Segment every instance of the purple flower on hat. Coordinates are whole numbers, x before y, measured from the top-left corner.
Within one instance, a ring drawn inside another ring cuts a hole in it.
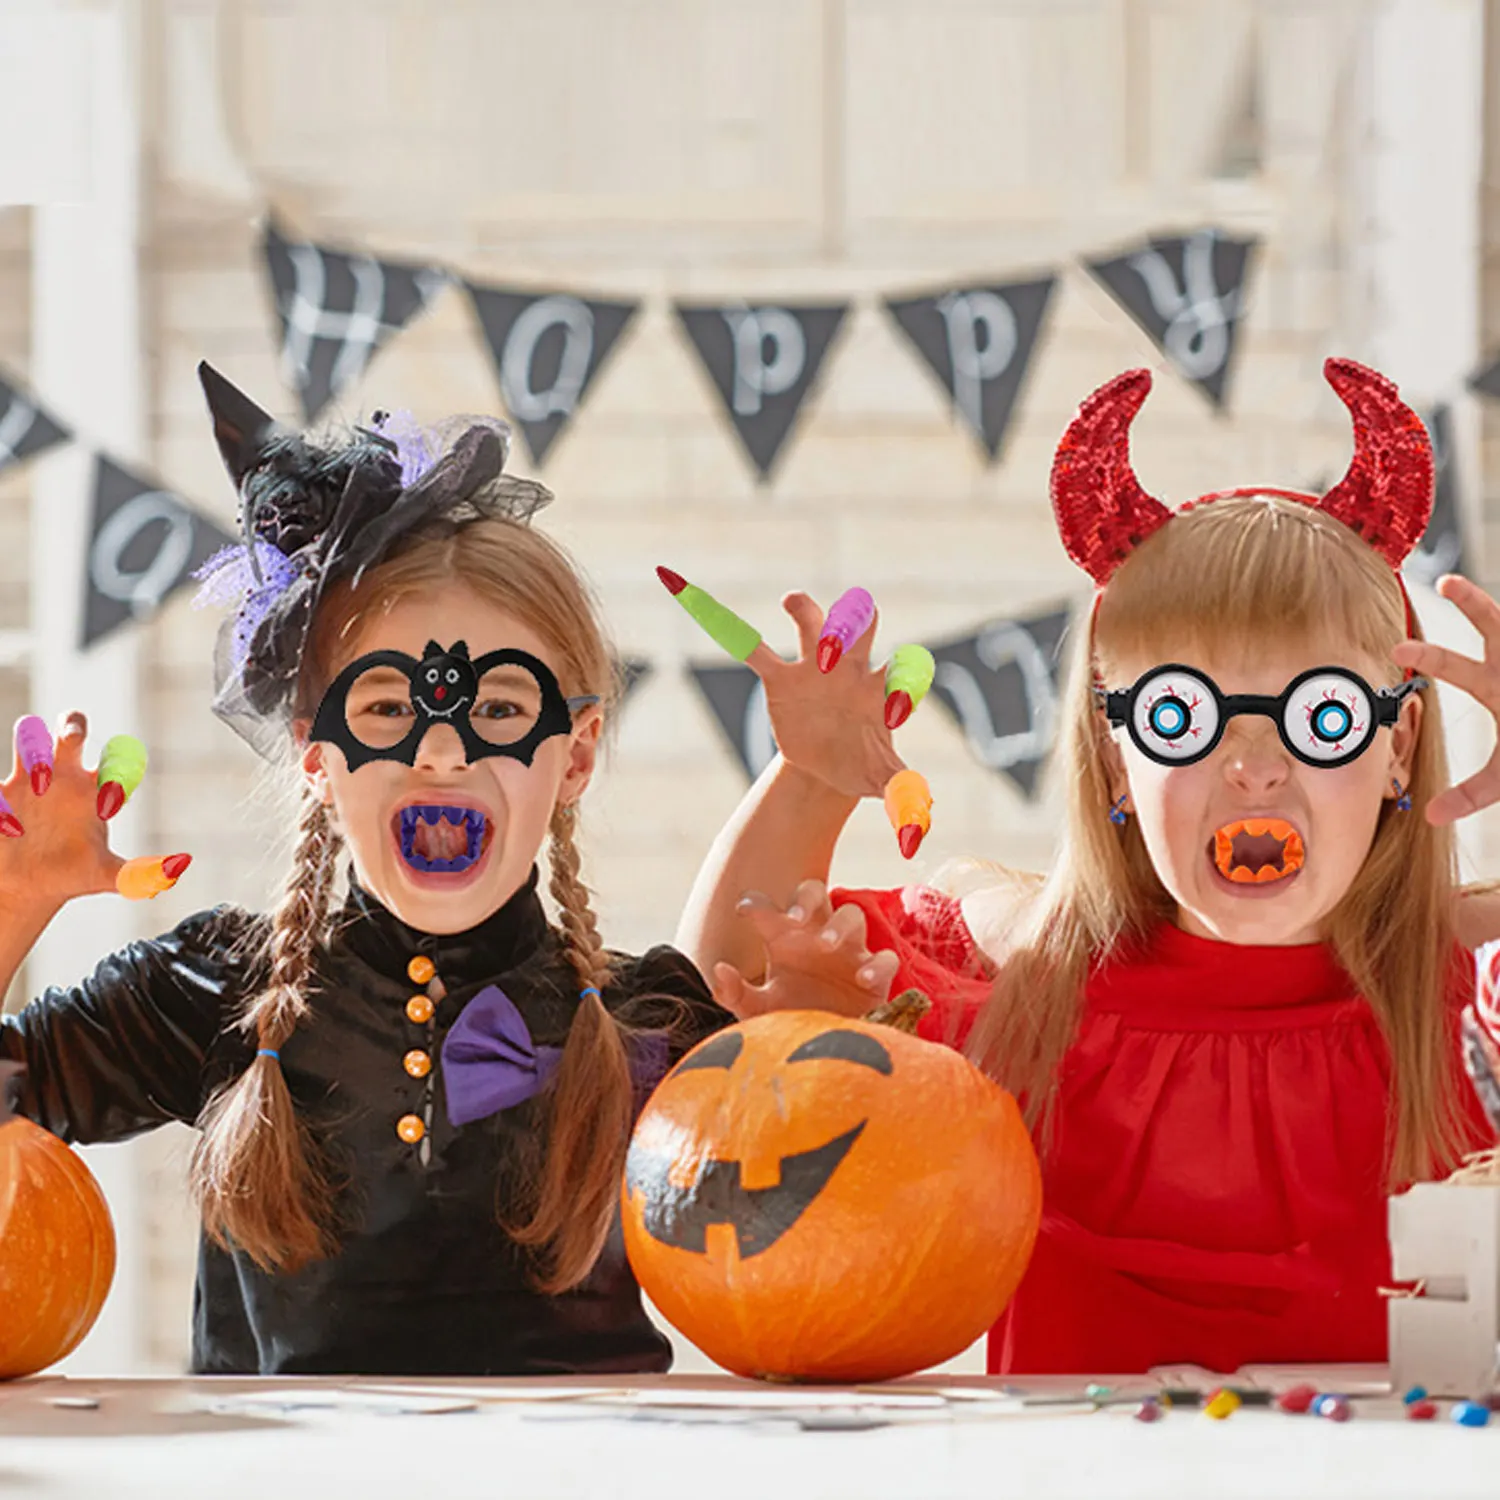
[[[192,603],[197,607],[238,605],[238,612],[232,636],[231,662],[237,674],[247,659],[256,630],[300,573],[297,565],[267,541],[257,540],[255,549],[261,577],[257,580],[248,549],[243,543],[220,548],[192,575],[202,584]]]
[[[410,411],[399,410],[380,414],[373,421],[381,436],[392,442],[400,466],[402,489],[408,488],[430,471],[442,455],[443,447],[440,437],[435,431],[422,425]]]

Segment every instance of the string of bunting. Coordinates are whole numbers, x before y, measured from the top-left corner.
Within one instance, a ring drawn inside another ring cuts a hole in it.
[[[85,588],[80,637],[83,648],[95,644],[127,621],[149,619],[213,552],[232,541],[214,522],[167,488],[100,452],[94,452],[91,488],[91,517],[85,565]],[[0,471],[74,439],[74,431],[10,379],[0,375]]]
[[[519,428],[534,464],[542,467],[641,303],[600,300],[566,288],[532,289],[480,284],[439,266],[385,260],[352,250],[294,240],[272,219],[264,229],[263,254],[280,329],[282,368],[309,422],[360,377],[377,351],[426,308],[442,286],[463,286],[491,356],[504,405]],[[848,299],[832,302],[677,302],[673,311],[760,482],[768,482],[854,304]],[[973,437],[991,465],[999,460],[1012,416],[1039,341],[1057,274],[1022,280],[989,280],[893,293],[881,302],[896,329],[939,383],[955,420]],[[1223,410],[1256,242],[1209,226],[1185,235],[1151,237],[1084,265],[1180,373]]]
[[[262,247],[280,329],[282,367],[309,423],[364,373],[373,357],[452,284],[467,294],[494,365],[503,401],[535,464],[542,466],[641,305],[574,293],[481,285],[438,266],[386,259],[298,240],[270,220]],[[1058,276],[1049,274],[1025,280],[991,280],[895,293],[880,300],[894,326],[939,383],[955,417],[992,463],[996,463],[1043,328]],[[760,479],[769,479],[853,305],[847,300],[813,304],[679,303],[672,309]],[[1208,227],[1187,235],[1154,237],[1083,264],[1177,370],[1222,411],[1257,242]],[[958,725],[977,759],[1031,798],[1056,733],[1057,655],[1068,614],[1062,609],[1023,619],[989,621],[965,636],[930,644],[939,665],[933,695]],[[127,622],[149,619],[229,537],[212,519],[148,476],[95,452],[81,644],[90,646]],[[758,682],[746,667],[690,663],[691,676],[746,776],[757,774],[776,751]],[[1433,520],[1406,570],[1421,582],[1463,567],[1465,556],[1450,408],[1441,404],[1426,414],[1438,464]],[[72,428],[0,375],[0,471],[75,438]],[[1500,398],[1499,357],[1469,380],[1479,393]],[[626,698],[652,670],[651,662],[623,662]]]

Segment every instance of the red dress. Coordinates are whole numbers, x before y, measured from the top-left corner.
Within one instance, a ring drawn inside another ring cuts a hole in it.
[[[1014,1300],[989,1337],[990,1372],[1128,1373],[1163,1364],[1194,1363],[1225,1374],[1249,1363],[1382,1362],[1387,1355],[1386,1307],[1378,1289],[1391,1285],[1383,1167],[1390,1077],[1388,1051],[1373,1013],[1324,944],[1249,948],[1199,938],[1164,922],[1141,952],[1101,964],[1089,981],[1080,1031],[1060,1070],[1054,1142],[1044,1163],[1044,1215],[1033,1261]],[[930,890],[834,892],[835,905],[855,903],[866,913],[870,949],[894,948],[902,960],[894,990],[915,985],[935,1001],[922,1030],[932,1040],[962,1038],[991,984],[956,903]],[[1493,1144],[1475,1101],[1474,1147]]]

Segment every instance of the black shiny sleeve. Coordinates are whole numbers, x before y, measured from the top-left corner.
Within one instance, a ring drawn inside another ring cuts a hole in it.
[[[627,970],[618,977],[633,998],[630,1017],[634,1024],[668,1029],[671,1064],[711,1034],[736,1023],[736,1017],[716,1004],[699,970],[685,955],[669,945],[660,945],[630,961]]]
[[[224,907],[190,917],[164,936],[134,943],[103,959],[88,978],[76,985],[48,989],[16,1015],[0,1019],[0,1059],[20,1064],[25,1070],[13,1088],[17,1110],[65,1140],[88,1143],[123,1139],[171,1120],[193,1122],[203,1103],[205,1066],[216,1039],[243,999],[247,965],[240,955],[251,919],[241,909]]]

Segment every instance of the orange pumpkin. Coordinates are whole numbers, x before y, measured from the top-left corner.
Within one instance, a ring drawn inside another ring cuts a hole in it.
[[[888,1028],[820,1013],[790,1012],[764,1016],[717,1034],[689,1053],[663,1081],[640,1117],[628,1154],[622,1202],[626,1250],[641,1285],[668,1320],[715,1361],[741,1375],[848,1382],[898,1377],[956,1355],[992,1325],[1009,1301],[1028,1263],[1040,1220],[1041,1172],[1014,1099],[955,1052]]]
[[[15,1117],[0,1125],[0,1379],[24,1376],[49,1367],[74,1350],[91,1328],[105,1302],[115,1268],[115,1238],[107,1204],[91,1172],[68,1146],[27,1119]]]

